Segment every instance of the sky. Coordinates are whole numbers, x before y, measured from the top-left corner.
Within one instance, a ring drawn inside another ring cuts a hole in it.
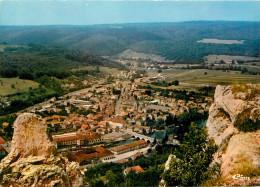
[[[91,1],[81,0],[0,0],[0,25],[81,25],[104,24],[129,23],[163,22],[197,21],[204,20],[217,21],[215,20],[234,21],[260,21],[260,1],[207,1],[203,0],[199,1],[186,1],[182,0],[168,1],[157,0],[151,1],[135,1],[113,0],[109,1],[93,0]]]

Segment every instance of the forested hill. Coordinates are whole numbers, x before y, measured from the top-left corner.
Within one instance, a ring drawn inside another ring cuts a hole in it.
[[[18,27],[0,26],[0,43],[17,44],[29,44],[31,43],[45,45],[53,45],[65,47],[72,49],[79,49],[92,51],[102,55],[115,55],[122,52],[127,49],[142,53],[155,54],[184,63],[192,63],[201,62],[202,57],[211,54],[239,55],[248,56],[256,56],[260,55],[260,22],[207,22],[202,22],[159,23],[133,24],[100,25],[84,26],[22,26]],[[245,40],[243,44],[227,44],[205,43],[196,42],[203,39],[238,40]]]
[[[8,47],[4,49],[4,51],[0,52],[0,77],[16,77],[18,76],[23,79],[29,79],[34,80],[43,76],[44,75],[55,77],[63,79],[73,74],[81,73],[83,72],[71,71],[73,69],[77,69],[81,68],[85,66],[104,66],[121,69],[126,69],[123,65],[85,51],[75,50],[70,50],[58,47],[48,47],[37,45],[27,45],[29,46],[15,47]]]

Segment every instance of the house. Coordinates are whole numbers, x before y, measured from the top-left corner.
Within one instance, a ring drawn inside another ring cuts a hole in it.
[[[133,171],[137,173],[144,173],[144,171],[138,164],[137,166],[129,167],[124,170],[124,175],[126,175],[130,172]]]
[[[2,122],[3,131],[7,131],[5,130],[9,127],[9,123],[5,122],[3,124]]]
[[[101,121],[97,124],[101,127],[105,127],[109,124],[105,121]]]
[[[57,146],[72,145],[83,145],[85,144],[86,136],[78,135],[74,135],[72,136],[56,137],[53,138],[53,139],[57,144]]]
[[[143,155],[142,154],[141,152],[138,152],[130,157],[134,160],[139,157]]]
[[[4,127],[8,127],[9,125],[9,123],[5,122],[1,125]]]
[[[86,135],[85,145],[90,144],[92,144],[102,142],[104,141],[103,137],[101,135],[93,134],[91,135]]]
[[[85,130],[85,129],[89,129],[89,125],[87,124],[83,124],[82,123],[81,128]]]
[[[132,151],[143,148],[147,146],[147,142],[144,140],[140,140],[129,144],[119,146],[112,149],[112,150],[116,155],[124,153],[131,151]]]
[[[0,145],[6,145],[6,141],[1,137],[0,138]]]
[[[122,159],[120,160],[114,161],[114,163],[116,163],[123,164],[128,162],[128,159]]]
[[[124,120],[116,118],[112,119],[112,121],[109,121],[109,124],[112,125],[119,126],[117,127],[122,128],[124,123]]]

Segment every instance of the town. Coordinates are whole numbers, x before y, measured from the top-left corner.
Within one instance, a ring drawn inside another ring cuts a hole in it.
[[[154,89],[150,86],[144,86],[145,82],[148,85],[152,81],[157,82],[168,79],[159,74],[157,77],[149,77],[135,70],[127,72],[122,72],[117,75],[107,75],[107,79],[113,78],[113,83],[108,83],[104,80],[93,82],[90,87],[66,94],[57,98],[53,98],[43,103],[41,103],[29,108],[29,112],[41,115],[44,119],[49,132],[60,153],[65,156],[71,161],[77,161],[84,169],[100,163],[112,162],[117,163],[126,163],[129,158],[134,159],[141,155],[145,155],[155,149],[156,145],[163,142],[175,146],[179,146],[178,135],[175,130],[178,129],[177,117],[189,112],[194,111],[204,116],[212,101],[212,97],[206,96],[195,98],[196,94],[192,90],[190,95],[185,90],[184,97],[177,97],[184,92],[173,90]],[[6,142],[1,137],[1,155],[7,155],[11,142]],[[11,125],[6,122],[0,125],[6,128]],[[83,84],[91,84],[84,79]]]

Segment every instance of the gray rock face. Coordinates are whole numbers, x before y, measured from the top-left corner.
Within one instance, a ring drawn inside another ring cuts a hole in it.
[[[259,93],[255,92],[254,94],[251,94],[253,89],[260,85],[251,85],[246,87],[242,92],[235,90],[230,86],[217,86],[214,97],[214,102],[210,108],[209,113],[209,117],[206,125],[208,130],[209,137],[214,139],[216,144],[219,146],[219,150],[215,155],[215,161],[221,164],[221,169],[223,176],[231,178],[231,184],[236,184],[231,177],[237,170],[241,165],[245,165],[252,168],[256,170],[260,167],[260,157],[259,153],[260,145],[260,130],[253,132],[243,133],[245,132],[239,132],[235,125],[240,124],[249,119],[256,123],[260,118],[260,97]]]
[[[19,116],[14,123],[14,131],[10,153],[4,158],[0,164],[0,184],[7,186],[13,185],[14,186],[83,186],[83,177],[80,172],[78,163],[73,162],[69,162],[66,158],[56,154],[56,147],[49,138],[46,132],[47,128],[43,119],[39,116],[30,113],[26,113]]]
[[[220,147],[225,146],[226,143],[232,135],[238,133],[238,129],[234,127],[235,124],[240,123],[246,119],[250,119],[253,121],[260,120],[260,96],[256,95],[255,97],[250,100],[246,100],[246,93],[241,92],[237,93],[232,93],[232,86],[217,86],[215,92],[213,105],[209,108],[209,117],[206,125],[208,129],[209,136],[215,140],[216,144],[220,146]]]

